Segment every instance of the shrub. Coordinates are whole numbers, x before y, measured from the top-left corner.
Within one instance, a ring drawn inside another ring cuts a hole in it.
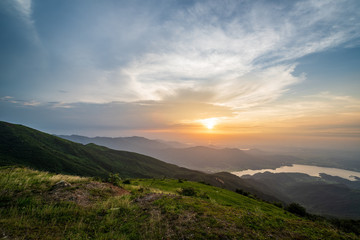
[[[108,179],[106,180],[110,183],[115,184],[113,185],[118,185],[121,180],[121,179],[118,173],[114,174],[110,173]]]
[[[131,183],[129,179],[124,180],[122,183],[125,184],[130,184]]]
[[[274,202],[273,205],[280,208],[283,208],[283,204],[280,202]]]
[[[247,196],[249,196],[249,193],[241,189],[236,189],[235,192],[242,195]]]
[[[289,204],[286,208],[286,210],[290,212],[299,216],[303,216],[301,217],[307,216],[307,214],[306,209],[299,204],[297,203],[293,203]]]
[[[188,196],[196,196],[196,190],[194,188],[190,187],[185,187],[187,188],[182,188],[180,192],[181,195]]]

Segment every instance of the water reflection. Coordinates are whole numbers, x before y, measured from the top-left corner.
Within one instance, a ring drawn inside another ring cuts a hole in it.
[[[309,175],[319,177],[320,175],[318,174],[323,173],[333,176],[336,176],[353,181],[355,181],[356,177],[360,179],[360,172],[350,171],[341,169],[333,168],[322,167],[306,165],[295,164],[291,166],[283,166],[279,168],[275,169],[271,169],[251,170],[247,170],[235,172],[231,173],[240,177],[246,175],[253,175],[257,173],[271,172],[272,173],[304,173]]]

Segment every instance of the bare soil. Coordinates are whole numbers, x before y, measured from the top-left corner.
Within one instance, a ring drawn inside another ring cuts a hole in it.
[[[102,198],[106,197],[115,196],[119,196],[124,195],[130,193],[128,191],[122,188],[113,185],[109,183],[94,182],[84,183],[75,183],[71,184],[63,181],[61,181],[52,186],[51,190],[45,194],[47,199],[51,201],[67,201],[74,202],[79,205],[84,206],[90,206],[94,202]]]

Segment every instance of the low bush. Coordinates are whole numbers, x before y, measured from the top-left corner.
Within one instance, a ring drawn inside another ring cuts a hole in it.
[[[125,184],[130,184],[131,183],[129,179],[124,180],[122,183]]]
[[[247,192],[241,189],[236,189],[235,192],[242,195],[247,196],[251,195]]]
[[[181,195],[188,196],[196,196],[196,194],[197,194],[195,189],[191,187],[185,187],[187,188],[182,188],[180,192]]]
[[[297,203],[292,203],[288,205],[285,209],[290,212],[299,216],[305,217],[306,215],[307,217],[307,213],[305,208],[299,204]]]

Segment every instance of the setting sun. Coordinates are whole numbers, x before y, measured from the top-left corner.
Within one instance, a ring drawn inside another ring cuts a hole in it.
[[[213,129],[218,122],[218,118],[207,118],[209,119],[205,119],[199,120],[200,122],[201,123],[208,129],[210,130]]]

